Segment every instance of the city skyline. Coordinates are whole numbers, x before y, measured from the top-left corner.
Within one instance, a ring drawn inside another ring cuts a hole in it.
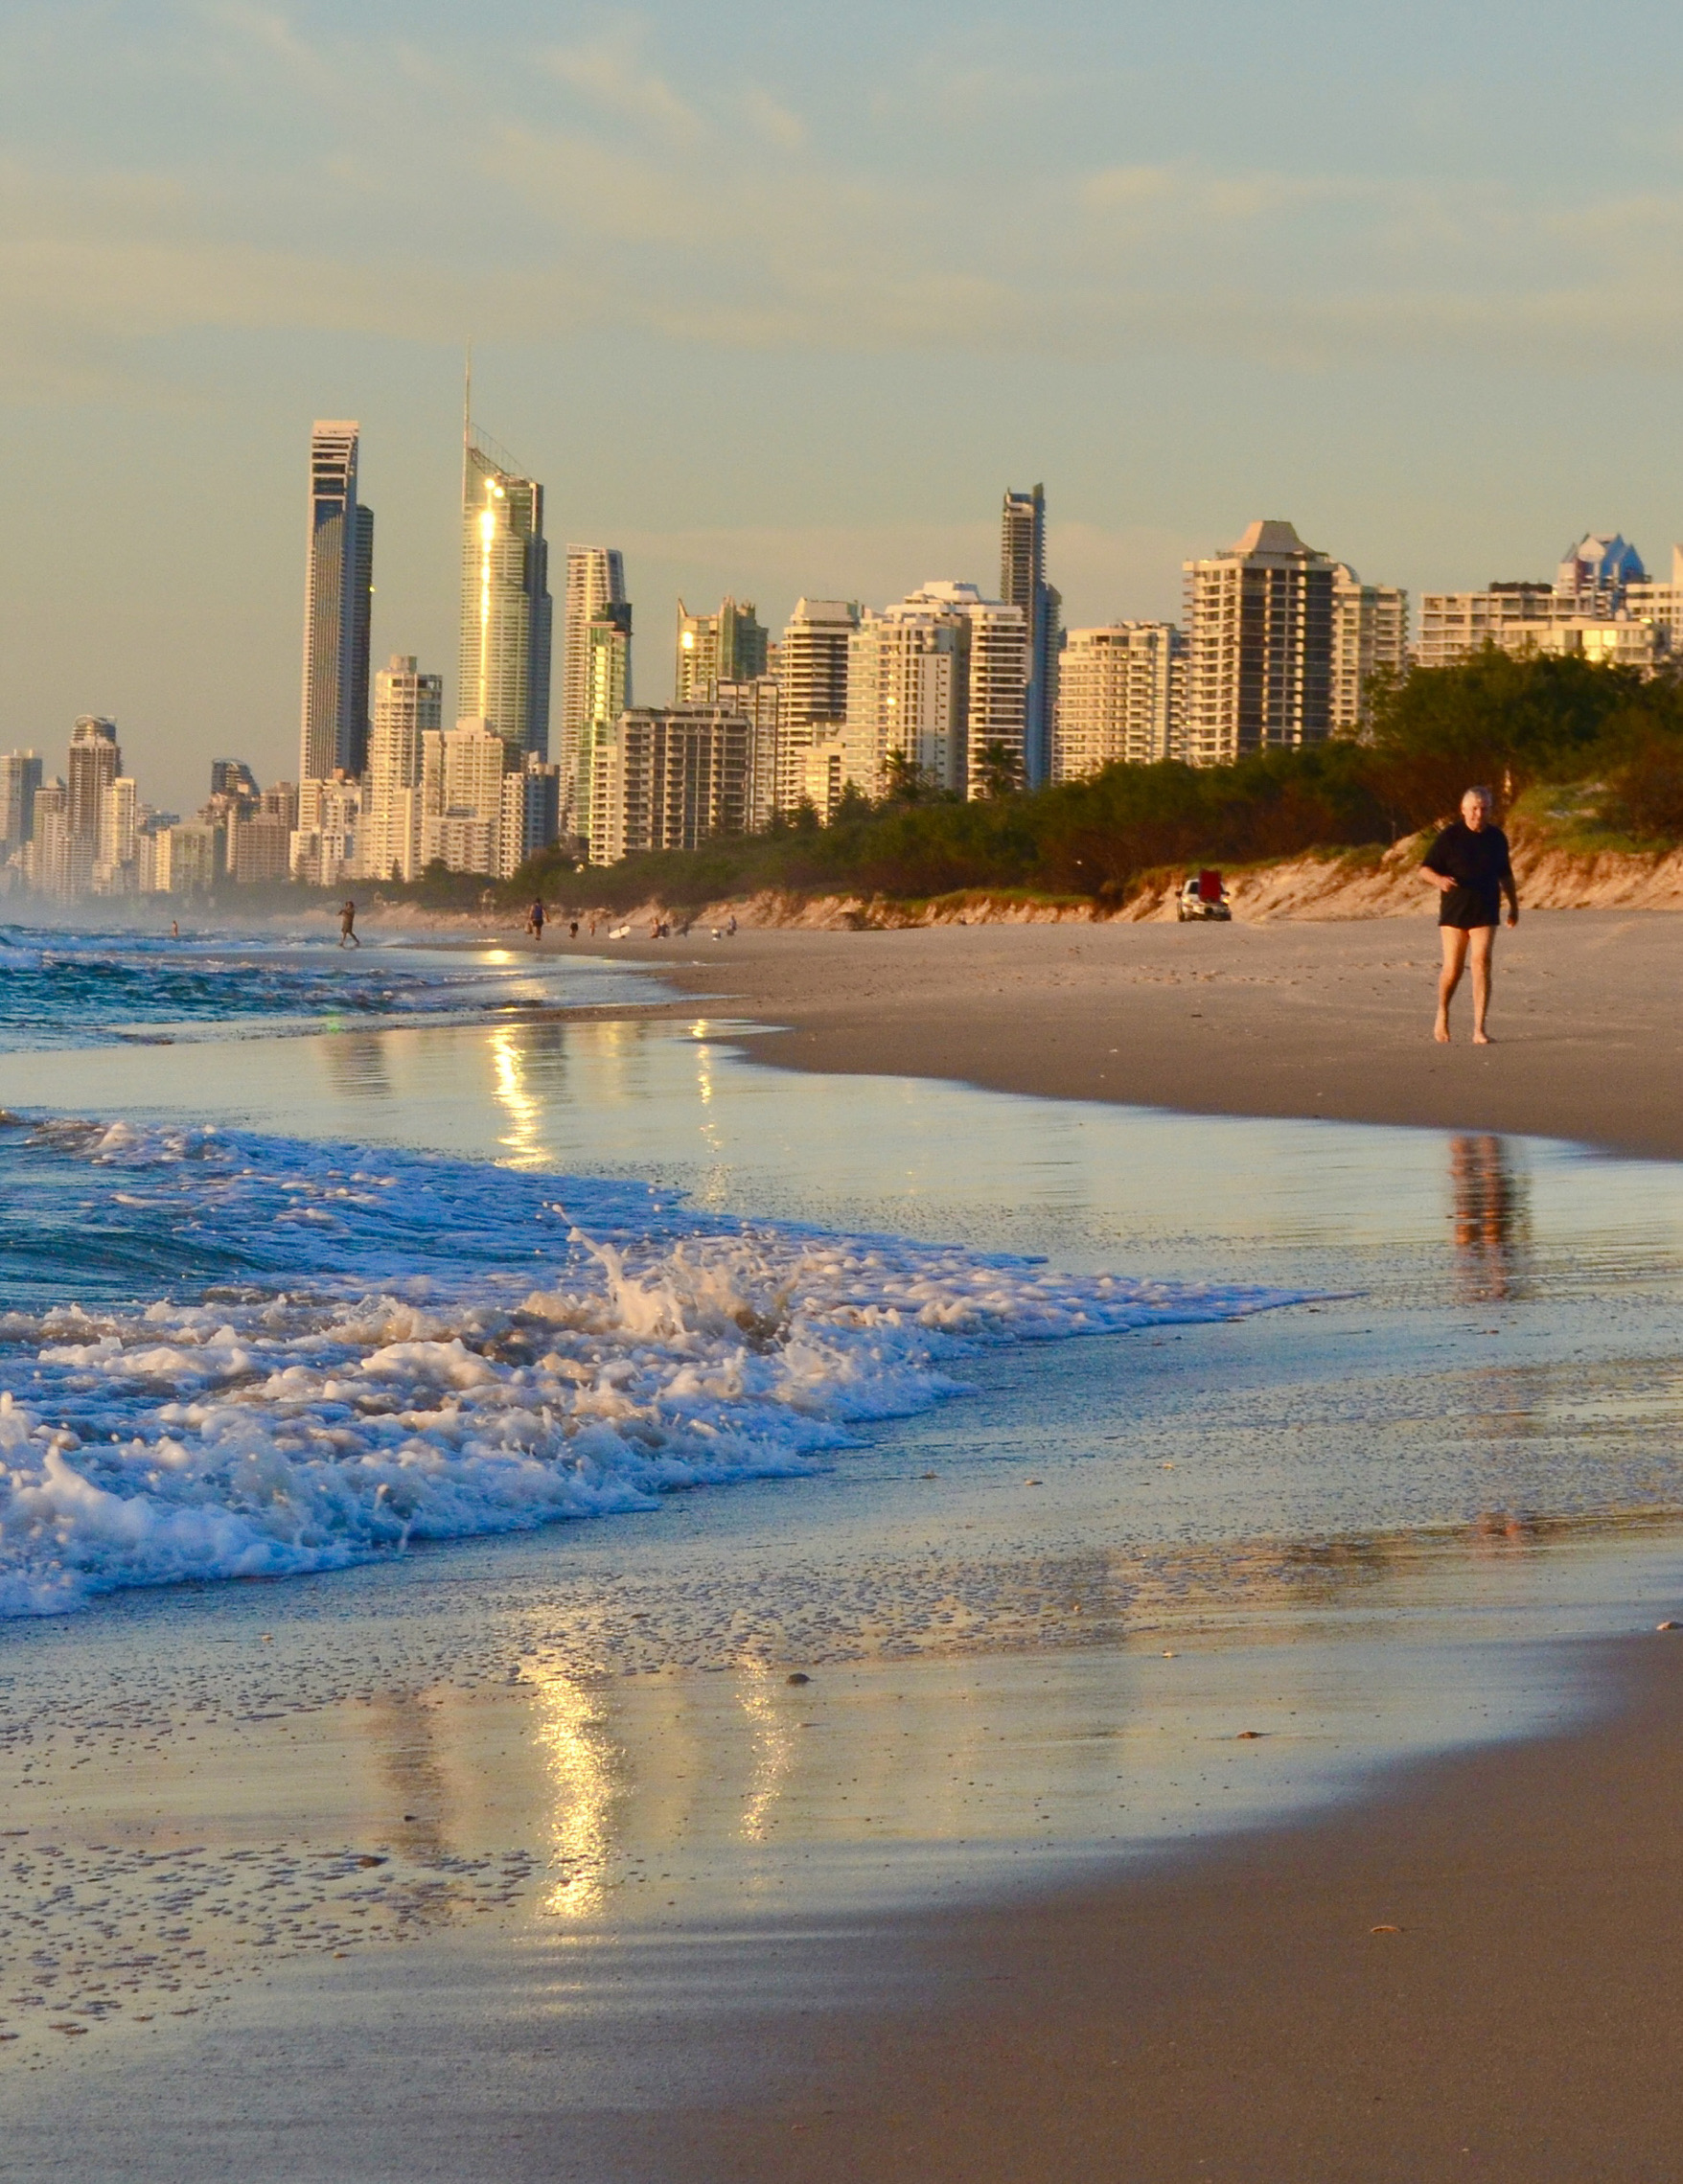
[[[236,718],[263,774],[295,770],[298,418],[360,418],[363,493],[381,517],[372,658],[409,651],[453,676],[458,581],[451,535],[462,342],[474,337],[483,412],[549,491],[548,536],[621,546],[649,633],[679,598],[751,597],[775,628],[799,593],[889,601],[940,572],[993,589],[1000,491],[1046,477],[1055,499],[1048,543],[1068,626],[1175,615],[1179,566],[1270,509],[1414,595],[1535,574],[1572,535],[1622,525],[1662,561],[1674,528],[1666,434],[1561,433],[1562,414],[1666,416],[1683,293],[1671,276],[1683,231],[1673,24],[1641,0],[1607,28],[1561,6],[1413,11],[1408,34],[1353,11],[1050,6],[1032,22],[1000,7],[834,10],[820,40],[785,11],[735,5],[705,23],[658,1],[627,19],[491,0],[469,27],[433,0],[397,15],[371,0],[200,11],[140,0],[83,35],[78,11],[17,0],[0,30],[12,307],[0,354],[0,472],[16,519],[0,548],[0,742],[55,746],[78,713],[114,716],[168,802],[187,803]],[[99,490],[99,522],[37,488],[39,448],[63,446]],[[1598,100],[1618,118],[1588,162],[1560,154]],[[662,648],[650,645],[640,701],[666,696]]]

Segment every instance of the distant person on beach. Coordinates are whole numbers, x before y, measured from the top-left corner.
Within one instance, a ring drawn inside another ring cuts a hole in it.
[[[1489,1044],[1486,1025],[1491,987],[1493,944],[1504,894],[1509,904],[1507,922],[1511,929],[1518,923],[1519,908],[1507,835],[1489,822],[1493,797],[1487,788],[1474,787],[1463,795],[1460,817],[1442,830],[1425,857],[1422,868],[1441,892],[1439,920],[1443,950],[1434,1038],[1441,1044],[1450,1043],[1449,1007],[1470,955],[1474,1014],[1473,1044]]]
[[[542,942],[546,914],[543,901],[540,898],[534,901],[530,909],[527,922],[527,930],[538,943]]]
[[[173,920],[171,930],[171,938],[179,938],[179,929],[178,920]]]
[[[359,948],[361,943],[355,931],[356,905],[353,900],[346,899],[339,911],[340,934],[339,946],[342,950],[347,944]]]
[[[578,937],[580,929],[579,919],[573,918],[569,924],[569,938],[576,941]]]

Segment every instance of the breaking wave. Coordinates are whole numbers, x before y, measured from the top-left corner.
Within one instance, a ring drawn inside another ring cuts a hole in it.
[[[665,1491],[804,1472],[837,1460],[863,1422],[911,1413],[961,1391],[961,1361],[981,1345],[1229,1318],[1295,1299],[1280,1291],[1061,1275],[1026,1258],[712,1219],[638,1184],[519,1175],[481,1163],[235,1133],[6,1117],[0,1146],[9,1224],[0,1240],[0,1616],[58,1614],[120,1587],[326,1571],[428,1542],[651,1507]],[[122,1269],[150,1278],[120,1295]]]

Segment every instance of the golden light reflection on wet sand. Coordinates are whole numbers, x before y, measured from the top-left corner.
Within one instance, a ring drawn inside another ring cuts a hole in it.
[[[751,1723],[750,1772],[744,1802],[740,1831],[745,1841],[759,1842],[766,1840],[769,1821],[794,1765],[795,1741],[785,1708],[780,1713],[772,1696],[772,1674],[763,1664],[750,1664],[742,1670],[737,1688],[740,1705]]]
[[[587,1919],[602,1909],[609,1884],[608,1863],[614,1847],[614,1809],[623,1789],[623,1758],[608,1728],[609,1710],[604,1701],[579,1681],[541,1671],[537,1672],[535,1739],[547,1756],[551,1803],[547,1822],[552,1860],[559,1873],[541,1908],[563,1919]]]
[[[544,1104],[528,1091],[525,1079],[523,1043],[513,1029],[499,1029],[492,1034],[490,1044],[495,1078],[495,1094],[509,1123],[500,1142],[510,1155],[509,1165],[529,1170],[549,1165],[542,1129]]]

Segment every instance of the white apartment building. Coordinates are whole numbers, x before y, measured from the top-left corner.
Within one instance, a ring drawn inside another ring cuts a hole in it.
[[[590,837],[592,863],[611,864],[633,853],[694,848],[714,835],[742,833],[748,828],[752,788],[752,730],[744,716],[719,704],[683,704],[662,709],[634,708],[623,713],[609,742],[596,755]]]
[[[1331,733],[1334,562],[1304,543],[1287,520],[1254,521],[1236,543],[1213,556],[1183,563],[1187,638],[1187,758],[1195,765],[1227,764],[1265,748],[1299,747],[1323,741]]]
[[[1088,777],[1112,763],[1151,764],[1184,756],[1187,643],[1181,631],[1171,623],[1134,621],[1069,631],[1060,659],[1053,747],[1053,779],[1063,781]]]
[[[324,779],[306,779],[299,784],[296,826],[290,838],[289,866],[293,876],[307,884],[332,887],[358,876],[358,837],[361,824],[363,789],[360,781],[340,775]],[[177,853],[172,845],[172,862]]]
[[[787,725],[796,727],[815,723],[838,724],[845,719],[850,636],[861,624],[862,609],[857,602],[799,598],[778,644],[776,675],[783,693],[783,718]]]
[[[1349,565],[1340,563],[1334,573],[1330,733],[1345,736],[1359,736],[1370,724],[1372,685],[1380,673],[1402,677],[1409,667],[1409,605],[1405,588],[1363,583]]]
[[[124,894],[133,891],[136,884],[135,863],[139,814],[138,786],[135,778],[119,774],[106,787],[102,794],[92,876],[93,891],[103,894]]]
[[[421,870],[439,861],[450,871],[496,874],[502,855],[505,775],[509,772],[510,747],[481,718],[467,718],[450,730],[426,732],[423,741]]]
[[[414,880],[422,868],[421,851],[423,755],[426,736],[442,728],[443,678],[420,672],[415,655],[393,655],[386,667],[377,675],[358,849],[358,873],[363,878]]]
[[[867,613],[849,638],[847,703],[843,740],[845,777],[868,796],[881,797],[889,786],[891,756],[918,767],[936,789],[972,797],[982,792],[990,751],[998,750],[1022,778],[1028,662],[1027,624],[1022,607],[983,599],[973,584],[932,582],[880,613]]]
[[[566,549],[561,746],[563,830],[583,834],[589,808],[588,771],[594,726],[604,719],[614,720],[630,701],[630,653],[631,616],[626,595],[623,558],[619,549],[571,544]],[[611,712],[604,716],[594,701],[600,695],[595,686],[603,671],[594,656],[598,620],[611,632],[623,627],[624,657],[618,664],[621,687]],[[609,608],[624,608],[623,618],[604,615]]]

